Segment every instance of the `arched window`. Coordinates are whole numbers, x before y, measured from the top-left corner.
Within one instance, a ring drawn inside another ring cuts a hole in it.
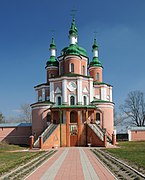
[[[70,68],[70,72],[74,72],[74,65],[75,64],[71,63]]]
[[[98,72],[96,75],[96,80],[99,80],[100,78],[100,76]]]
[[[72,96],[70,98],[70,105],[75,105],[75,98],[76,97]]]
[[[85,74],[85,66],[82,66],[82,70],[84,76]]]
[[[47,115],[47,125],[50,125],[51,121],[51,114],[49,112]]]
[[[58,105],[61,105],[61,98],[60,95],[57,99]]]
[[[87,97],[85,96],[83,97],[84,103],[84,105],[87,105]]]
[[[71,113],[70,111],[70,123],[77,123],[77,116],[76,112],[72,111]]]
[[[96,122],[99,126],[100,124],[100,113],[96,113]]]

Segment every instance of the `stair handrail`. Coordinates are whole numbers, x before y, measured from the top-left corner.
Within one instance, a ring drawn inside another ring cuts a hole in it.
[[[58,125],[59,124],[52,124],[51,128],[49,130],[45,135],[44,137],[43,135],[43,144],[45,142],[52,133],[56,128]]]
[[[91,128],[100,139],[102,141],[104,141],[104,133],[101,128],[97,128],[99,127],[95,125],[97,124],[89,124],[89,128],[90,126]]]
[[[39,137],[42,136],[43,137],[45,133],[49,130],[52,125],[52,123],[50,123],[48,127],[47,125],[47,128],[43,131],[41,135],[39,136],[38,137],[34,143],[33,147],[34,145],[34,147],[38,144],[39,147]]]

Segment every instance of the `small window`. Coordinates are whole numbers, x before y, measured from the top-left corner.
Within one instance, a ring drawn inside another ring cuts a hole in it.
[[[96,76],[96,80],[99,80],[100,78],[99,73],[97,73]]]
[[[82,70],[84,76],[85,74],[85,66],[82,66]]]
[[[71,63],[70,70],[70,72],[74,72],[74,65],[75,64]]]
[[[58,100],[58,105],[61,105],[61,97],[59,96],[57,100]]]
[[[75,105],[75,100],[74,96],[71,96],[70,99],[70,105]]]
[[[84,105],[87,105],[87,97],[85,96],[83,97],[84,101]]]
[[[100,124],[100,113],[96,113],[96,122],[99,126]]]

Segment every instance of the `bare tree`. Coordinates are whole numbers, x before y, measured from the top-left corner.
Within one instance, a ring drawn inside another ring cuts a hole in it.
[[[130,120],[131,124],[135,125],[136,126],[145,126],[145,105],[144,96],[143,92],[139,91],[133,91],[129,93],[126,99],[124,104],[122,106],[121,104],[121,109],[124,114],[124,116],[125,118]]]
[[[32,120],[31,115],[31,109],[29,104],[27,103],[23,104],[22,104],[20,108],[21,112],[21,113],[20,117],[22,122],[31,122],[31,118]]]
[[[1,111],[0,114],[0,123],[4,123],[5,122],[5,118],[2,113]]]

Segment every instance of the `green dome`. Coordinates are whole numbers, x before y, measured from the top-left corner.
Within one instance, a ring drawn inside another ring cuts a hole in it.
[[[56,44],[55,46],[54,38],[52,38],[52,41],[50,45],[50,49],[56,49]]]
[[[92,61],[91,61],[89,66],[91,67],[95,66],[93,67],[103,67],[101,63],[97,57],[94,57]]]
[[[77,33],[78,31],[75,25],[75,20],[73,19],[70,30],[69,31],[69,35],[73,35],[77,36]]]
[[[94,43],[92,47],[93,50],[97,50],[98,49],[98,45],[97,44],[96,39],[94,39]]]
[[[46,66],[47,67],[53,66],[57,66],[58,67],[59,66],[59,62],[56,60],[55,56],[50,56],[50,59],[47,61]]]
[[[80,55],[87,57],[87,54],[85,49],[81,47],[78,46],[78,44],[70,44],[70,46],[68,47],[64,47],[66,48],[62,49],[61,53],[62,51],[62,55],[72,55],[70,54],[75,55],[81,56]]]

